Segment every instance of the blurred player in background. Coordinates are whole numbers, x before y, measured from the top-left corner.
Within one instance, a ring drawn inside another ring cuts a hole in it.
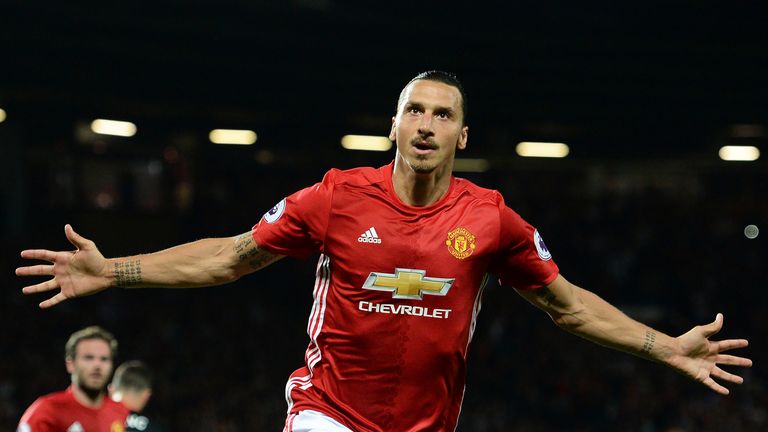
[[[71,335],[65,346],[65,360],[66,368],[71,377],[72,383],[66,390],[49,394],[39,398],[26,410],[21,419],[17,431],[22,432],[97,432],[103,431],[122,432],[128,414],[128,409],[107,397],[107,384],[111,375],[118,344],[112,334],[97,326],[91,326],[78,331]]]
[[[130,413],[126,421],[126,432],[155,432],[159,430],[154,423],[150,422],[149,418],[141,413],[147,405],[152,394],[152,374],[149,368],[141,361],[134,360],[122,363],[116,370],[112,382],[109,387],[111,399],[122,404],[129,409]]]
[[[64,232],[77,251],[23,250],[23,258],[46,260],[49,264],[18,268],[18,275],[46,275],[54,278],[22,289],[27,294],[56,290],[56,294],[39,305],[46,309],[66,299],[91,294],[113,287],[197,287],[228,283],[288,256],[303,258],[320,253],[307,332],[310,339],[304,366],[291,375],[285,390],[289,408],[285,428],[287,432],[454,431],[464,394],[467,351],[481,306],[482,293],[489,273],[498,276],[502,285],[513,287],[522,297],[548,313],[559,327],[594,342],[664,364],[724,395],[729,391],[714,379],[739,384],[742,378],[722,370],[718,365],[751,366],[749,359],[722,354],[729,349],[747,347],[747,340],[709,341],[722,328],[723,316],[674,338],[633,320],[596,295],[567,281],[561,274],[539,232],[506,205],[499,192],[482,188],[452,175],[455,152],[468,146],[467,100],[460,82],[451,74],[432,70],[418,75],[401,91],[389,138],[397,143],[394,162],[384,167],[329,171],[320,183],[290,195],[265,214],[251,230],[237,237],[204,239],[155,253],[106,260],[94,244],[67,225]]]

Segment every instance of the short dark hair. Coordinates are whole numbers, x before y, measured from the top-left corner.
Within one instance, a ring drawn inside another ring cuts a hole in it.
[[[457,88],[461,96],[461,102],[463,125],[467,125],[468,109],[467,96],[463,86],[456,75],[454,73],[437,70],[428,70],[430,71],[421,72],[409,81],[403,88],[398,99],[397,108],[399,110],[405,96],[405,90],[414,82],[418,80],[426,80],[439,82]]]
[[[113,389],[125,391],[128,390],[137,391],[141,391],[145,389],[151,389],[152,385],[152,372],[146,364],[137,360],[123,362],[116,370],[112,382]]]
[[[117,354],[118,343],[115,337],[109,332],[98,326],[89,326],[74,333],[70,336],[65,346],[65,360],[74,360],[77,346],[81,341],[91,339],[100,339],[105,341],[109,346],[113,360],[116,358]]]

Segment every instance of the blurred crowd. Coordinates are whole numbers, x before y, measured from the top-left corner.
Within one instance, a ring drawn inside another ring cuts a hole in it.
[[[547,167],[526,167],[519,162],[508,168],[468,176],[480,185],[500,189],[509,205],[540,230],[564,277],[599,294],[629,314],[673,336],[713,320],[717,311],[725,314],[725,329],[716,338],[748,337],[752,345],[738,354],[754,358],[755,368],[744,371],[745,383],[725,398],[654,363],[582,341],[557,329],[546,315],[526,303],[509,288],[496,286],[487,289],[478,327],[470,351],[468,381],[458,430],[466,432],[524,431],[528,432],[583,431],[691,432],[768,430],[768,378],[763,368],[768,352],[763,342],[768,340],[766,269],[768,258],[768,175],[765,170],[634,163],[576,163]],[[13,275],[13,269],[22,264],[17,251],[27,247],[68,248],[62,226],[70,221],[81,234],[95,240],[106,256],[142,253],[207,236],[229,236],[247,231],[282,196],[319,180],[326,168],[254,167],[234,160],[227,167],[190,177],[192,201],[176,209],[129,204],[124,196],[120,206],[94,209],[84,197],[61,198],[58,179],[32,180],[33,171],[23,173],[29,194],[22,216],[3,236],[0,315],[0,430],[14,430],[23,410],[38,396],[69,385],[62,354],[67,335],[84,326],[97,323],[115,333],[120,343],[118,361],[141,358],[155,370],[156,384],[147,414],[170,431],[280,431],[285,417],[284,385],[289,374],[301,365],[307,341],[305,329],[311,304],[314,261],[285,260],[229,286],[191,290],[113,290],[42,311],[35,306],[44,296],[23,297],[19,289],[26,283]],[[172,200],[180,179],[158,182],[159,202]],[[765,230],[755,239],[747,239],[742,231],[749,223]],[[19,212],[4,201],[4,212]],[[126,193],[139,193],[129,185]]]

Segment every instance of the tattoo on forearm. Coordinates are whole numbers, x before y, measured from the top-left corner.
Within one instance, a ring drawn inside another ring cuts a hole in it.
[[[547,305],[550,305],[552,302],[556,297],[547,287],[542,287],[537,290],[537,294],[540,299]]]
[[[269,264],[277,259],[275,255],[263,250],[260,250],[254,241],[252,236],[250,233],[246,233],[239,236],[235,239],[235,244],[233,248],[234,253],[237,255],[240,263],[248,262],[246,263],[255,270],[258,270]]]
[[[645,342],[640,352],[642,354],[650,354],[651,350],[652,350],[655,343],[656,336],[656,332],[647,329],[646,333]]]
[[[234,252],[238,257],[240,262],[244,262],[249,256],[253,256],[256,252],[256,248],[254,246],[253,238],[246,234],[243,234],[235,239],[235,244],[233,248]]]
[[[142,277],[141,260],[135,260],[131,261],[114,262],[114,274],[116,287],[127,287],[137,285],[142,282]]]

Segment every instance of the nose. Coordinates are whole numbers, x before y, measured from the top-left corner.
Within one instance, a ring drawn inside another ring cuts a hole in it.
[[[433,133],[432,128],[432,115],[423,115],[419,124],[418,132],[422,135],[430,135]]]

